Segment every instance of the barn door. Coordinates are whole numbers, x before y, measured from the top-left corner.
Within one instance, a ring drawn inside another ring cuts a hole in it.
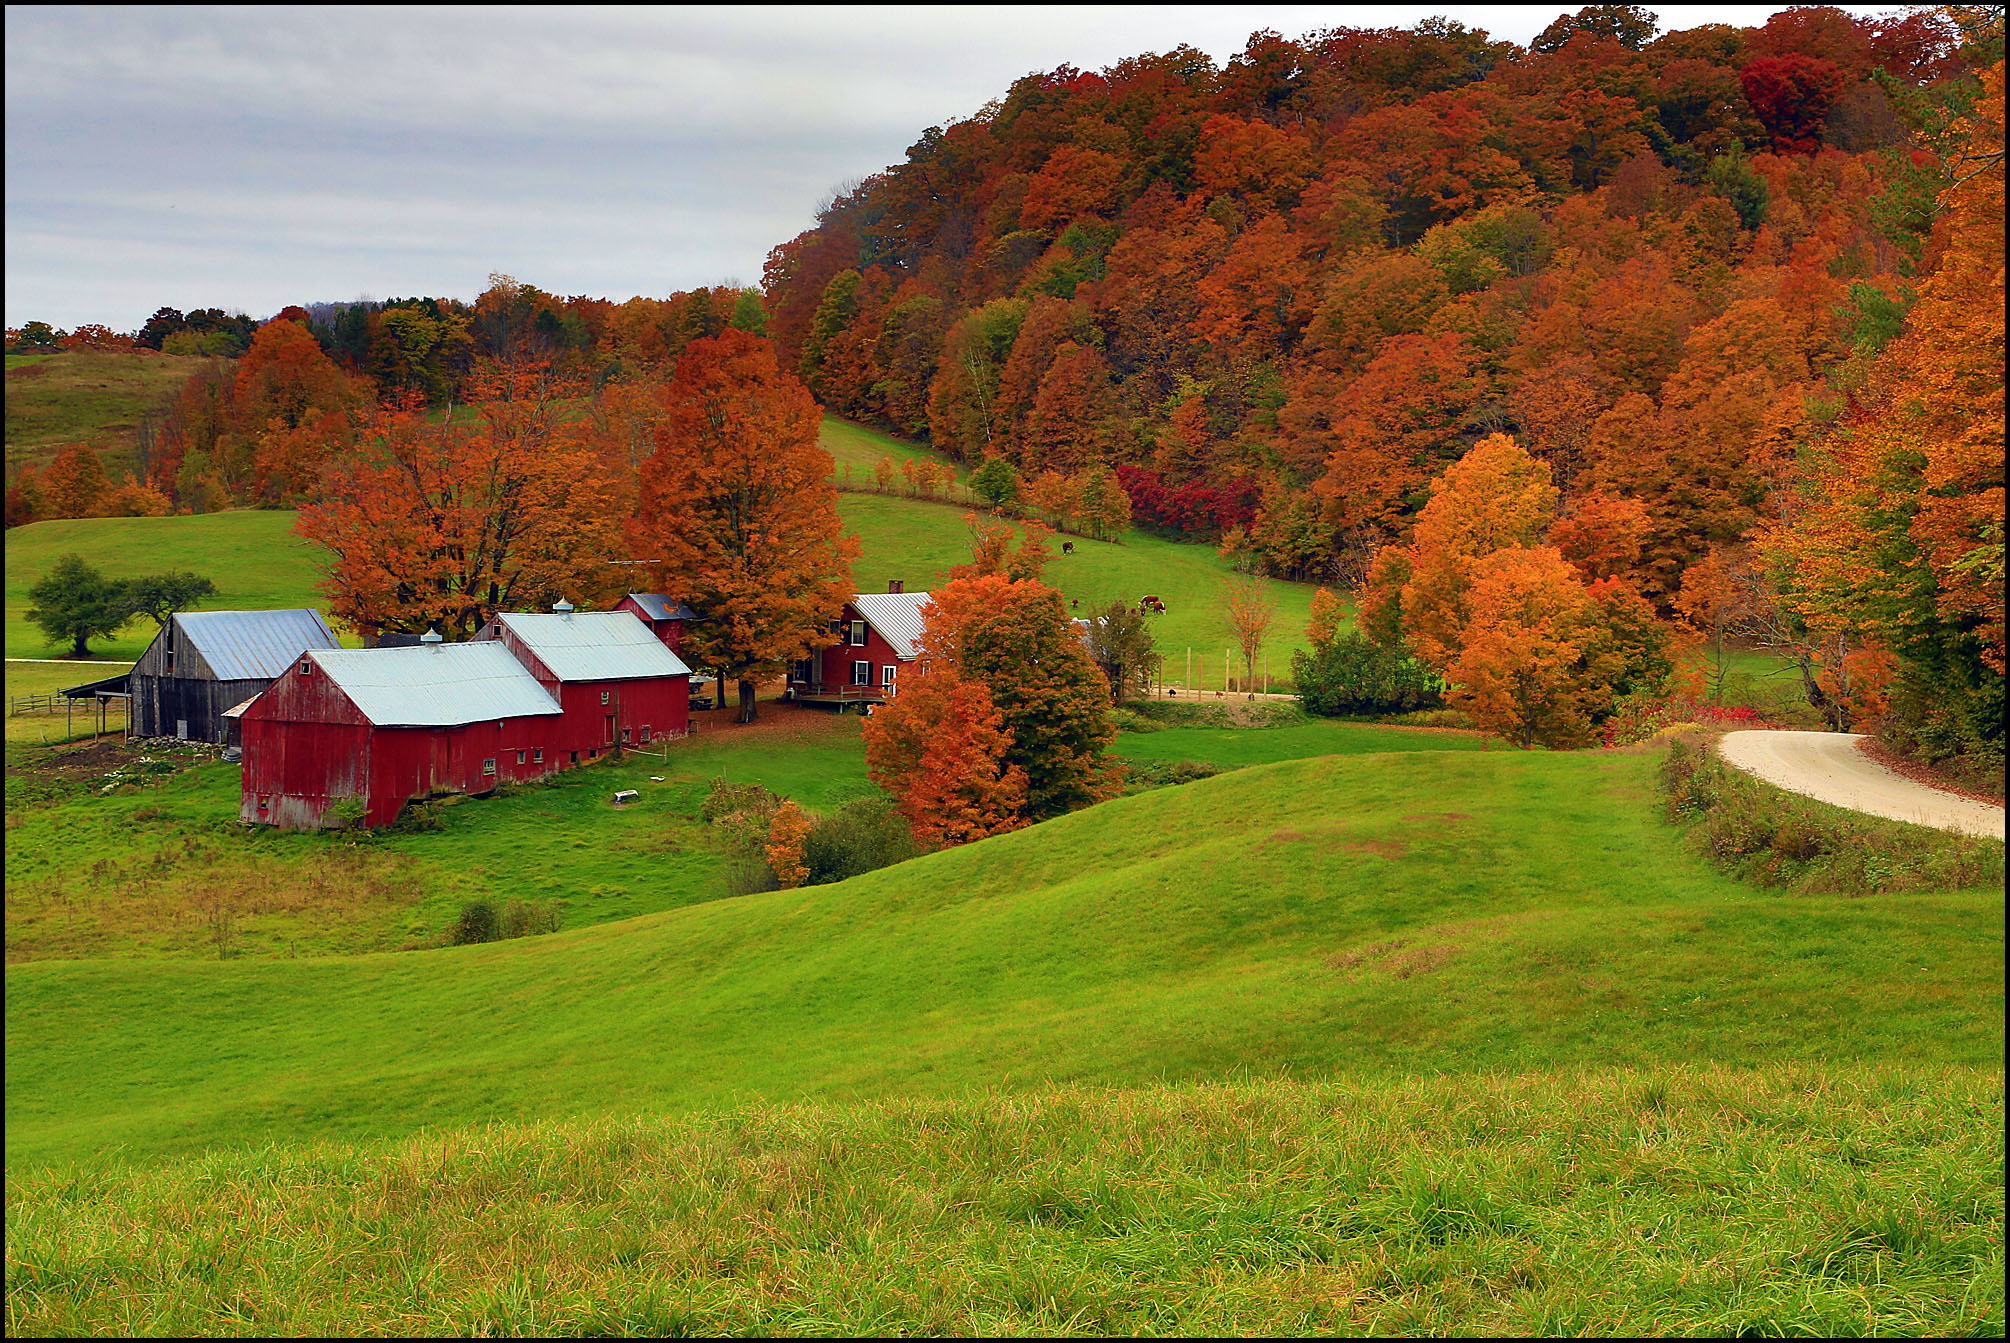
[[[179,740],[188,740],[188,721],[185,719],[177,719],[176,736]]]

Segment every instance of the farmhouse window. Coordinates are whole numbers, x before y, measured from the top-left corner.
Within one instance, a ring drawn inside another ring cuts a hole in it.
[[[483,762],[482,775],[489,776],[495,775],[497,771],[496,762],[495,758],[485,758]]]
[[[526,751],[519,748],[516,752],[516,763],[521,765],[526,763]]]
[[[867,642],[867,623],[863,620],[855,620],[850,622],[849,645],[855,647],[864,647]]]
[[[607,690],[600,691],[600,703],[607,706],[611,701],[611,692]]]
[[[872,663],[864,661],[852,661],[851,666],[851,684],[855,686],[870,686],[872,682]]]
[[[792,680],[803,683],[809,683],[814,680],[812,659],[806,658],[794,661]]]
[[[647,745],[651,740],[652,733],[650,725],[643,725],[640,729],[640,742]]]
[[[897,664],[888,664],[883,669],[882,684],[887,687],[891,687],[895,684]]]

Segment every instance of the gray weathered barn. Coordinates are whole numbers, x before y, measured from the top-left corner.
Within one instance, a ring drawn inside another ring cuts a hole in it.
[[[167,737],[223,743],[229,739],[225,711],[258,694],[308,649],[337,649],[339,642],[317,610],[187,612],[173,615],[128,675],[131,733],[140,737]]]

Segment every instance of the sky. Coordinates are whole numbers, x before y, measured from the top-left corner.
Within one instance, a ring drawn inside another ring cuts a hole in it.
[[[6,7],[5,322],[137,329],[157,307],[220,307],[264,319],[288,304],[434,294],[472,300],[498,271],[551,292],[624,299],[728,282],[757,285],[768,250],[806,229],[833,188],[898,163],[925,128],[968,117],[1022,76],[1068,63],[1085,70],[1189,43],[1222,64],[1262,28],[1293,37],[1332,26],[1405,27],[1436,13],[1524,45],[1566,7],[1257,6],[830,8],[123,8]],[[1653,6],[1665,30],[1716,21],[1758,26],[1777,6]]]

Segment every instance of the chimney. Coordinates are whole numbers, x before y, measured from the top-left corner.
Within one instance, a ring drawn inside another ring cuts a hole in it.
[[[904,593],[904,580],[898,579],[889,580],[888,589],[889,594],[900,594]]]
[[[420,643],[436,653],[443,642],[443,636],[438,633],[436,629],[431,628],[420,638]]]
[[[552,608],[554,612],[558,614],[564,619],[569,620],[571,614],[575,608],[568,602],[561,598]]]

